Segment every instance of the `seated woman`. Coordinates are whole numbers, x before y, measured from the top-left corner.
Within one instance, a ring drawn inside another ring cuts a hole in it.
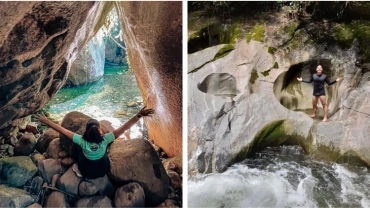
[[[94,119],[89,120],[86,125],[86,130],[83,136],[70,131],[59,125],[54,123],[49,120],[43,115],[39,115],[35,116],[39,121],[47,125],[53,129],[64,135],[68,138],[74,140],[72,141],[78,145],[76,145],[78,157],[77,162],[78,166],[77,168],[74,164],[73,169],[80,178],[81,176],[87,179],[94,179],[98,178],[103,177],[110,171],[110,163],[107,154],[107,149],[108,145],[130,128],[143,116],[150,116],[154,113],[154,109],[147,109],[144,106],[138,113],[123,125],[112,132],[107,133],[103,134],[102,130],[98,121]]]

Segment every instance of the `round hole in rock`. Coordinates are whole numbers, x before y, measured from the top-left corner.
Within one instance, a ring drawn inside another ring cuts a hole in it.
[[[208,93],[213,95],[218,96],[230,97],[231,99],[237,95],[236,78],[232,75],[228,73],[211,73],[200,83],[197,86],[199,90],[205,93]]]
[[[290,110],[297,111],[303,111],[309,114],[313,113],[312,112],[312,106],[313,84],[299,82],[297,78],[301,77],[305,80],[309,80],[316,71],[317,66],[320,65],[323,67],[323,74],[326,74],[329,80],[332,81],[338,77],[333,77],[337,69],[333,69],[332,64],[330,59],[313,59],[293,65],[285,72],[281,74],[277,78],[274,83],[274,92],[275,96],[280,103],[285,107]],[[337,100],[336,90],[333,86],[329,86],[325,83],[325,88],[328,107],[330,103]],[[318,110],[318,115],[324,115],[321,109]],[[321,102],[318,102],[318,107],[322,108]],[[329,109],[329,113],[334,111],[334,109]]]

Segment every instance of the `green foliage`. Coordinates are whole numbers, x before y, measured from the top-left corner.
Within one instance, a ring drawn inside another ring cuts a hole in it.
[[[264,76],[265,76],[265,77],[269,75],[269,72],[272,70],[268,70],[260,73]]]
[[[248,31],[246,35],[247,42],[248,44],[251,40],[260,41],[258,42],[263,42],[264,38],[264,31],[265,33],[264,25],[262,24],[256,24],[252,29]]]
[[[273,55],[277,49],[273,47],[268,47],[268,53],[272,54]]]
[[[273,66],[273,68],[277,69],[278,67],[279,69],[279,66],[277,62],[275,62]]]
[[[256,69],[253,69],[251,74],[250,81],[251,85],[252,83],[253,85],[258,78],[259,77]]]

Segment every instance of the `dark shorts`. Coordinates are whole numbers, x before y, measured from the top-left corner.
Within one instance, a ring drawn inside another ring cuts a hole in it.
[[[110,162],[107,153],[100,159],[96,160],[90,160],[86,158],[82,151],[82,149],[79,145],[75,145],[77,149],[78,159],[78,166],[81,173],[84,178],[90,179],[94,179],[102,177],[109,173],[110,169]]]

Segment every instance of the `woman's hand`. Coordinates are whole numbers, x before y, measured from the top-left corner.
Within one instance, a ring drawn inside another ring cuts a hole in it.
[[[301,77],[296,79],[299,81],[302,82],[302,78]]]
[[[340,77],[335,80],[338,82],[343,79]]]
[[[138,115],[145,116],[150,116],[151,117],[154,112],[154,110],[149,108],[150,109],[144,109],[147,107],[145,106],[139,111]]]
[[[49,121],[45,115],[43,114],[39,115],[41,114],[38,114],[33,116],[37,119],[36,120],[42,123],[47,124],[48,120]]]

